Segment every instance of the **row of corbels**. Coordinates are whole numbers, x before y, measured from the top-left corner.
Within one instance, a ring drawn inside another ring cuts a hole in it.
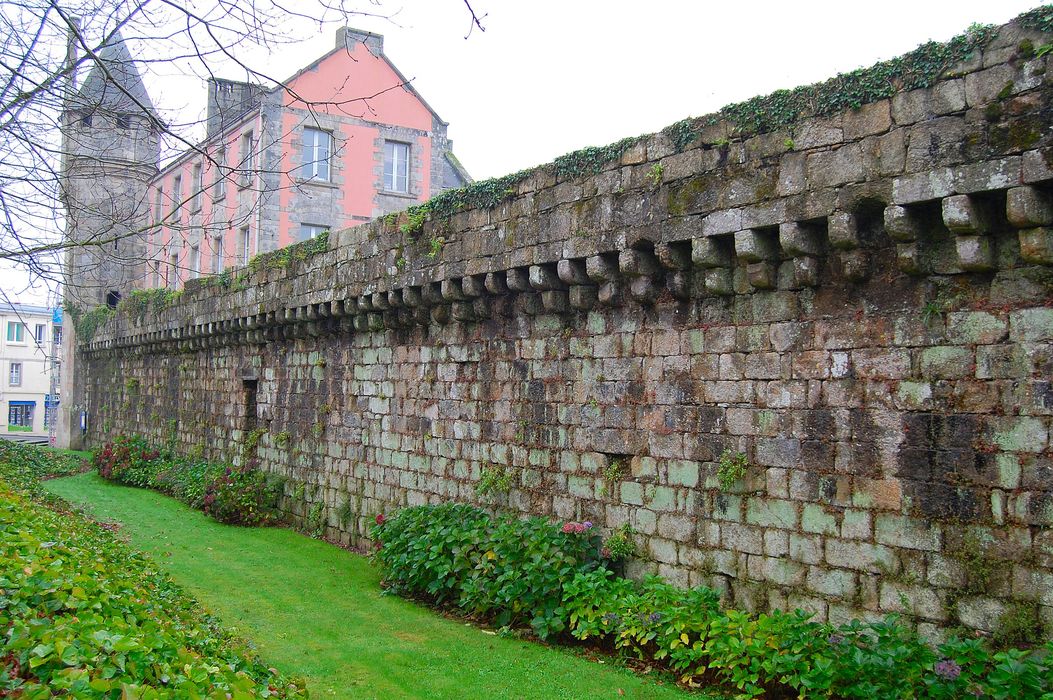
[[[994,210],[990,199],[968,194],[956,194],[940,200],[940,213],[943,225],[953,234],[958,267],[963,271],[978,272],[994,270],[997,266],[991,233],[1000,227],[1003,218],[1000,212]],[[1005,221],[1017,231],[1021,261],[1032,264],[1053,265],[1053,230],[1047,227],[1053,225],[1053,199],[1049,192],[1034,186],[1020,186],[1006,190]],[[894,204],[884,210],[884,225],[889,237],[895,241],[898,267],[909,275],[924,275],[930,271],[919,242],[928,226],[919,205],[900,206]]]
[[[664,293],[683,301],[700,292],[720,296],[736,294],[735,269],[744,269],[746,282],[754,289],[798,289],[818,285],[821,259],[834,255],[846,280],[863,281],[870,274],[869,252],[862,239],[856,214],[841,211],[819,219],[668,243],[637,242],[636,248],[433,282],[231,319],[144,333],[88,344],[89,352],[132,347],[148,352],[174,346],[184,353],[210,347],[245,344],[436,323],[469,322],[515,313],[532,315],[623,304],[627,297],[641,304],[652,304]],[[991,210],[991,199],[970,195],[953,195],[940,200],[941,223],[953,234],[959,269],[966,271],[988,271],[996,266],[990,233],[1001,225],[1001,214]],[[1005,219],[1018,233],[1022,261],[1053,266],[1053,195],[1033,185],[1007,189]],[[931,222],[926,218],[926,205],[886,206],[883,217],[884,229],[895,244],[898,267],[910,275],[928,274],[921,243]]]

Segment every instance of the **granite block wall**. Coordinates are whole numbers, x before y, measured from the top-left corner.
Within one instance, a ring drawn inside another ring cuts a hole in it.
[[[640,140],[595,172],[563,178],[543,167],[520,182],[493,208],[470,208],[408,234],[391,218],[334,234],[321,254],[274,258],[221,279],[195,281],[166,311],[119,315],[82,346],[91,443],[131,431],[218,459],[258,458],[263,468],[287,476],[285,507],[295,519],[347,544],[364,545],[372,515],[410,504],[459,500],[530,514],[636,528],[643,555],[629,572],[656,571],[682,585],[715,585],[736,605],[751,609],[801,607],[833,621],[904,612],[929,634],[952,624],[992,631],[1006,614],[1025,613],[1049,629],[1053,622],[1053,140],[1047,59],[1022,48],[1051,37],[1008,24],[991,43],[936,84],[830,116],[806,117],[780,131],[740,139],[728,123],[711,126],[682,148],[666,132]],[[720,466],[742,454],[745,476],[722,486]]]

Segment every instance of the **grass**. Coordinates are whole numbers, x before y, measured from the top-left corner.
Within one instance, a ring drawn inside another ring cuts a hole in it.
[[[59,496],[86,506],[99,519],[118,522],[131,544],[162,562],[169,574],[236,632],[254,642],[261,656],[285,673],[305,676],[313,697],[360,698],[673,698],[700,697],[659,681],[637,676],[612,664],[600,664],[541,644],[499,636],[455,620],[445,618],[411,602],[380,594],[378,575],[365,558],[285,529],[251,529],[221,525],[163,495],[104,482],[94,472],[46,482],[44,486]]]

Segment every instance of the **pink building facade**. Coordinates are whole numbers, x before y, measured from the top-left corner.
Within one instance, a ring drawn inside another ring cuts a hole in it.
[[[246,264],[253,256],[396,211],[426,200],[445,189],[464,185],[471,181],[452,153],[446,125],[384,54],[382,36],[341,28],[334,49],[271,90],[247,83],[210,79],[207,138],[160,170],[149,186],[151,228],[147,240],[146,287],[180,287],[185,280]]]

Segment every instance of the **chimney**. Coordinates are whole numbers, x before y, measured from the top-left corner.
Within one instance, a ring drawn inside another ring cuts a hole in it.
[[[338,49],[345,49],[350,52],[357,43],[363,43],[373,55],[378,56],[383,53],[383,36],[369,32],[344,26],[338,29],[336,33],[336,38],[335,47]]]

